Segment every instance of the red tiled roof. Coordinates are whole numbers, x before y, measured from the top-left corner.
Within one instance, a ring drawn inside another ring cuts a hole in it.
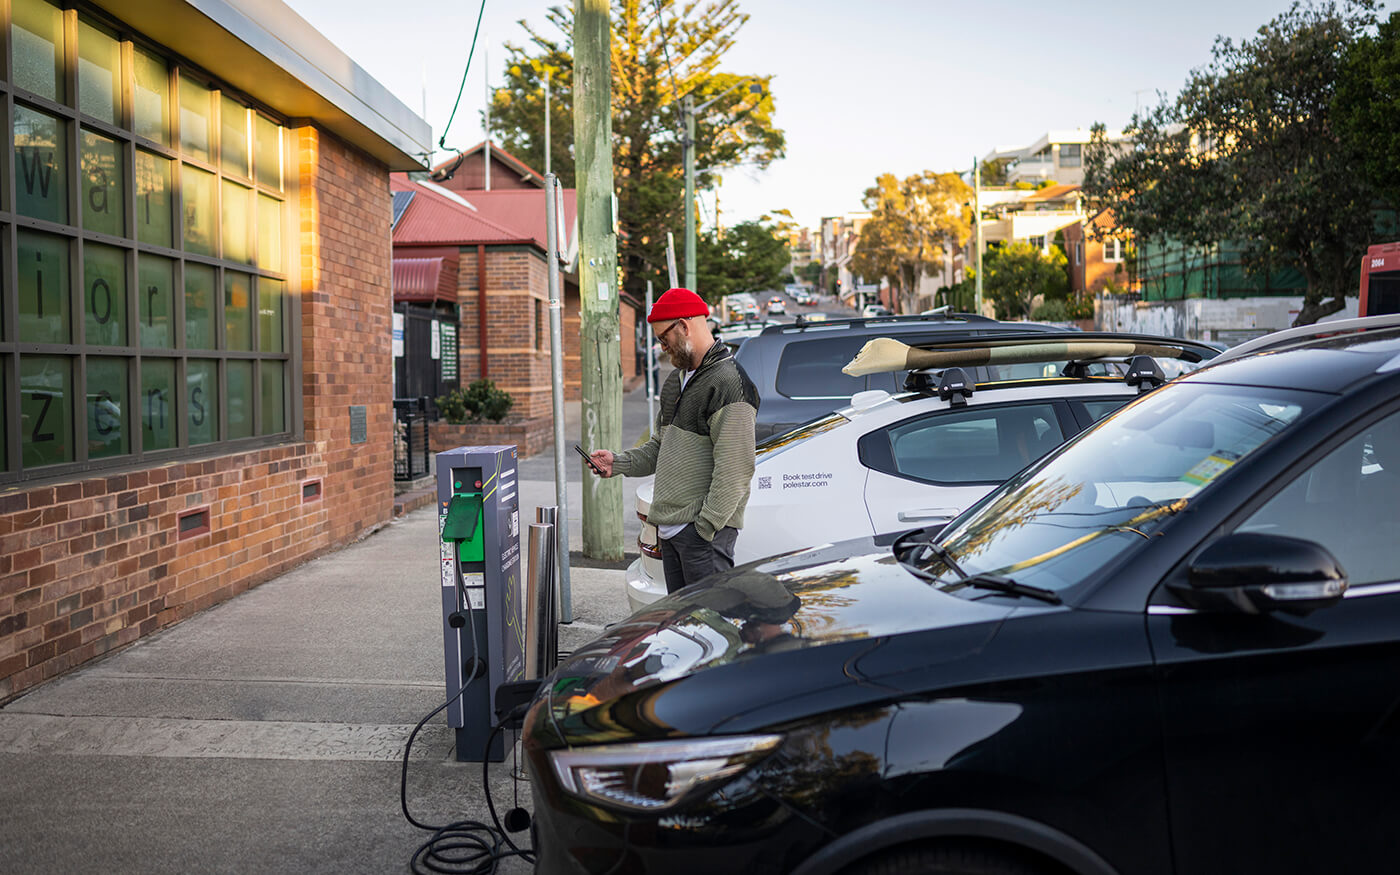
[[[493,142],[491,148],[492,158],[500,161],[513,169],[524,178],[533,183],[536,187],[543,188],[543,174],[535,170],[512,154],[500,148],[498,144]],[[470,148],[462,151],[431,169],[436,173],[455,164],[461,160],[477,154],[483,151],[486,144],[484,140]]]
[[[1082,186],[1075,184],[1055,184],[1039,190],[1025,198],[1025,202],[1032,202],[1049,201],[1062,199],[1079,190]]]
[[[473,191],[460,194],[472,207],[467,207],[435,188],[412,181],[406,174],[395,173],[390,176],[391,189],[395,191],[412,191],[416,193],[392,232],[394,244],[406,245],[533,244],[542,250],[546,248],[544,194],[542,189],[529,190]],[[576,192],[567,188],[563,193],[564,208],[563,227],[565,234],[570,233],[575,214]]]
[[[456,297],[455,282],[455,265],[446,265],[444,256],[422,258],[393,258],[393,280],[394,298],[396,302],[405,301],[430,302],[438,300],[454,303]]]

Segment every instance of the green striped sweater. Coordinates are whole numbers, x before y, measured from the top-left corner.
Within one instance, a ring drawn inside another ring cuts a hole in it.
[[[629,476],[656,475],[648,521],[660,525],[694,522],[698,533],[708,542],[725,525],[741,529],[755,464],[755,421],[759,400],[757,390],[725,345],[716,341],[682,390],[680,369],[669,375],[661,390],[660,409],[649,440],[640,447],[615,455],[613,472]]]

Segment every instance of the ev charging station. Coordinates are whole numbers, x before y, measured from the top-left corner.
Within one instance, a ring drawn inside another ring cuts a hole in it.
[[[447,709],[448,725],[454,729],[457,761],[503,761],[507,747],[503,734],[496,734],[489,751],[484,748],[495,724],[494,697],[499,686],[527,678],[527,608],[521,560],[519,498],[517,483],[517,448],[513,446],[461,447],[436,454],[436,469],[439,522],[446,696],[453,697],[473,678],[484,678],[486,682],[473,683]]]

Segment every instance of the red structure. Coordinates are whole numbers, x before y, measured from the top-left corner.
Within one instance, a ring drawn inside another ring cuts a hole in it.
[[[1389,243],[1370,246],[1363,260],[1360,283],[1360,297],[1358,314],[1364,316],[1400,313],[1400,243]]]

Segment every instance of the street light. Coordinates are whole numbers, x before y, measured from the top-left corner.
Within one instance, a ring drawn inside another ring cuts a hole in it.
[[[745,83],[739,82],[707,101],[697,106],[689,94],[683,100],[683,112],[685,123],[685,132],[682,140],[685,189],[685,236],[684,249],[685,271],[685,287],[696,292],[696,230],[694,178],[695,172],[695,132],[697,115],[717,101]],[[762,86],[755,82],[748,84],[749,93],[762,95]]]

